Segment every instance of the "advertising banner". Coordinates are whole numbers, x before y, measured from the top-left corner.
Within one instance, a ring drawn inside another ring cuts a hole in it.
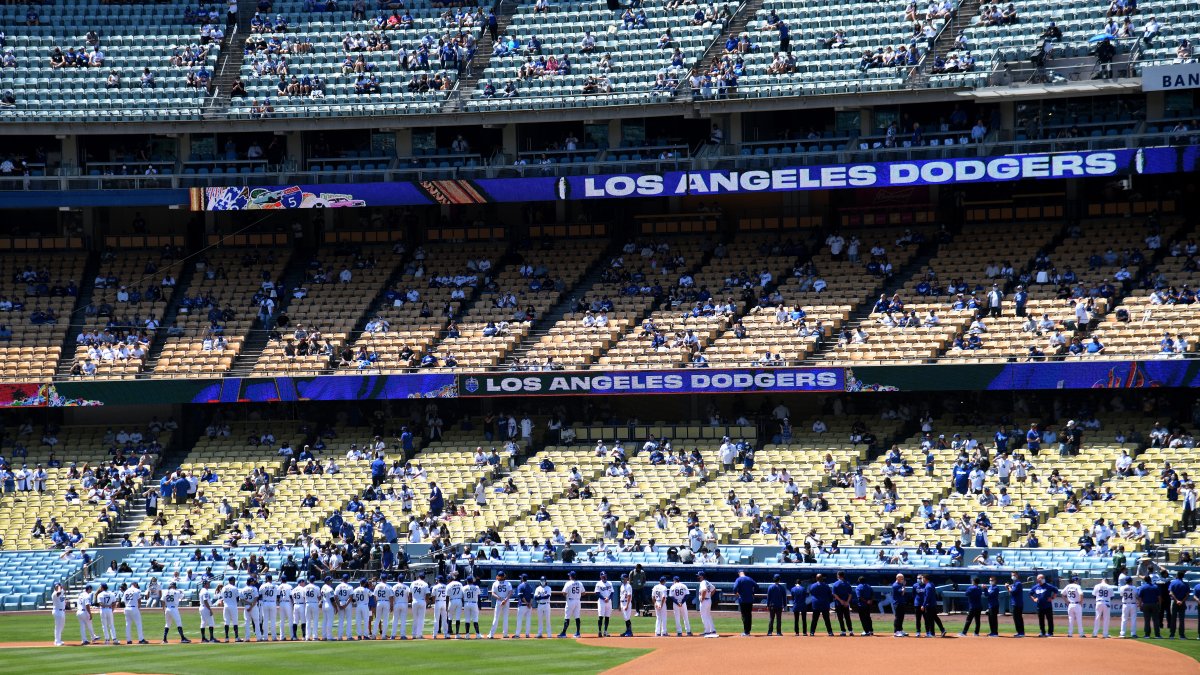
[[[695,394],[772,392],[844,392],[845,377],[843,368],[725,369],[551,372],[477,374],[461,376],[458,387],[460,396],[594,395]]]

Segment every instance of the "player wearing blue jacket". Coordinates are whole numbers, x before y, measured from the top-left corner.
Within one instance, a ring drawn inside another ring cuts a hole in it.
[[[854,631],[850,613],[853,590],[852,586],[847,582],[843,571],[837,571],[836,580],[830,587],[834,600],[834,610],[839,626],[840,635],[845,637],[848,633],[853,637]]]
[[[970,586],[965,590],[965,598],[967,605],[967,614],[966,621],[959,635],[965,637],[970,629],[972,622],[974,623],[974,635],[979,636],[982,609],[983,595],[983,590],[978,577],[972,577]]]
[[[1023,605],[1025,596],[1022,583],[1018,574],[1014,571],[1011,576],[1011,581],[1007,586],[1010,595],[1011,611],[1015,632],[1014,637],[1024,637]]]
[[[923,629],[925,614],[924,604],[925,586],[924,575],[918,575],[913,587],[913,612],[916,624],[915,634],[918,638],[924,635]]]
[[[905,637],[908,635],[903,631],[903,627],[906,611],[908,606],[912,601],[912,591],[906,584],[905,578],[903,574],[897,574],[895,582],[891,586],[891,599],[894,618],[894,637]]]
[[[787,588],[782,582],[780,575],[776,574],[773,578],[773,583],[768,587],[766,597],[766,605],[769,613],[768,636],[772,636],[772,630],[776,636],[782,636],[782,613],[787,601]]]
[[[986,611],[989,622],[989,630],[988,637],[998,637],[998,617],[1000,609],[1001,588],[997,585],[997,580],[995,576],[990,576],[988,585],[984,590],[984,595],[986,602]]]
[[[866,581],[865,577],[860,576],[857,580],[857,584],[854,588],[854,601],[859,617],[862,628],[862,635],[874,636],[872,613],[876,603],[874,589]]]
[[[808,595],[806,587],[801,579],[797,579],[794,586],[790,590],[792,598],[794,621],[794,630],[796,636],[807,635],[808,631]]]
[[[1037,583],[1031,588],[1030,597],[1036,606],[1039,624],[1039,637],[1053,637],[1054,630],[1053,599],[1057,596],[1059,589],[1046,581],[1045,576],[1040,573],[1037,577]]]
[[[1138,605],[1143,614],[1144,624],[1144,637],[1149,638],[1152,627],[1155,639],[1161,639],[1161,619],[1159,615],[1160,594],[1157,586],[1149,575],[1146,575],[1137,590]]]
[[[733,585],[733,591],[737,598],[737,602],[743,625],[743,636],[749,636],[752,626],[752,614],[755,596],[757,589],[757,583],[746,574],[744,570],[738,570],[738,576]]]
[[[938,598],[936,589],[930,577],[924,576],[924,590],[922,598],[922,603],[925,622],[926,633],[929,638],[934,636],[933,629],[935,624],[943,637],[945,637],[946,631],[938,615]]]
[[[1182,570],[1178,570],[1176,579],[1171,582],[1168,587],[1168,600],[1171,604],[1174,621],[1172,625],[1171,638],[1175,637],[1177,632],[1179,638],[1186,639],[1185,628],[1187,606],[1190,590],[1184,579],[1186,573]]]
[[[830,615],[830,606],[833,601],[833,595],[829,585],[825,583],[823,574],[817,574],[814,583],[810,585],[808,589],[810,606],[812,611],[809,636],[815,636],[818,615],[823,618],[828,635],[833,637]]]

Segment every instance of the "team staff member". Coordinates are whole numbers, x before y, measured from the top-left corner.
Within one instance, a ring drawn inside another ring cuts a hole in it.
[[[737,598],[737,602],[743,625],[743,636],[749,636],[752,628],[752,614],[757,587],[757,583],[742,570],[738,570],[738,578],[734,581],[733,591]]]
[[[1037,611],[1039,624],[1039,637],[1053,637],[1054,629],[1053,600],[1058,594],[1058,588],[1047,582],[1043,574],[1038,574],[1037,583],[1031,588],[1030,599],[1035,603]]]
[[[1179,570],[1176,575],[1176,579],[1170,582],[1168,589],[1168,600],[1172,607],[1170,614],[1174,617],[1172,624],[1171,637],[1174,638],[1177,634],[1179,638],[1186,639],[1185,627],[1186,619],[1187,601],[1190,595],[1190,589],[1184,580],[1185,574],[1184,570]]]
[[[767,588],[766,601],[769,617],[767,636],[774,634],[782,636],[782,613],[787,597],[787,590],[781,580],[781,576],[777,574],[773,578],[773,583]]]
[[[514,638],[520,638],[523,625],[526,639],[530,637],[534,608],[534,585],[529,582],[526,574],[519,575],[520,582],[516,588],[515,595],[517,602],[517,620]]]
[[[859,576],[854,591],[854,601],[857,608],[863,635],[874,636],[872,612],[876,603],[874,589],[866,581],[865,577]]]
[[[807,635],[808,631],[808,595],[806,587],[801,579],[797,579],[794,586],[791,589],[794,619],[794,631],[796,636]]]
[[[1153,581],[1150,575],[1143,577],[1143,582],[1137,589],[1138,606],[1143,615],[1143,627],[1144,637],[1149,638],[1153,627],[1154,637],[1161,639],[1161,616],[1159,612],[1160,596],[1158,587]]]
[[[967,603],[967,614],[966,621],[959,635],[965,637],[970,629],[972,622],[974,623],[974,635],[979,636],[982,609],[983,591],[978,577],[972,577],[971,583],[965,591],[965,599]]]
[[[810,625],[809,636],[814,636],[817,625],[818,616],[822,617],[829,636],[833,636],[830,615],[830,606],[833,601],[833,595],[829,585],[825,583],[823,574],[816,574],[814,583],[810,585],[808,589],[810,604],[812,611],[812,619]]]
[[[933,637],[933,628],[935,624],[942,637],[946,637],[946,630],[940,619],[938,609],[938,596],[936,588],[931,578],[924,575],[924,593],[922,597],[926,631],[929,637]]]
[[[1011,576],[1011,582],[1006,586],[1010,595],[1011,611],[1015,632],[1014,637],[1025,637],[1024,630],[1023,610],[1025,597],[1022,583],[1017,572],[1013,572]]]
[[[997,584],[997,580],[994,575],[989,578],[989,584],[984,591],[984,595],[986,602],[986,611],[989,624],[989,630],[988,637],[998,637],[998,619],[1000,607],[1000,597],[1001,589]]]
[[[1170,600],[1169,587],[1170,581],[1168,573],[1165,569],[1160,568],[1151,573],[1152,580],[1158,589],[1159,604],[1158,609],[1157,625],[1161,628],[1166,627],[1173,638],[1175,630],[1175,619],[1173,611],[1173,604]]]
[[[848,632],[852,637],[854,633],[850,612],[853,590],[850,584],[846,581],[844,571],[839,571],[836,575],[836,580],[830,587],[834,600],[834,610],[839,626],[840,635],[845,636]]]
[[[894,637],[907,637],[903,629],[907,606],[912,602],[912,591],[906,584],[906,580],[903,574],[897,574],[895,580],[891,586],[891,599],[894,618]]]

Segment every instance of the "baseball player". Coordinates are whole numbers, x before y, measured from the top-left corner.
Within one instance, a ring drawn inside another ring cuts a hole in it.
[[[865,577],[859,576],[853,590],[854,602],[858,613],[863,636],[874,636],[872,611],[876,603],[875,595],[873,587],[867,583]]]
[[[463,612],[463,620],[468,637],[473,627],[475,639],[481,639],[479,624],[479,603],[481,591],[474,576],[468,576],[462,592]]]
[[[353,589],[348,582],[350,578],[346,573],[334,589],[333,601],[333,611],[338,623],[336,635],[336,639],[341,641],[354,636],[350,624],[350,612]]]
[[[376,601],[376,610],[373,625],[377,639],[389,639],[389,624],[394,613],[394,604],[395,592],[386,577],[381,577],[375,585],[373,590]]]
[[[409,587],[411,599],[412,619],[412,639],[424,639],[423,633],[424,629],[424,618],[428,601],[430,588],[425,580],[425,571],[418,572],[418,578]],[[505,626],[507,630],[507,620]]]
[[[447,599],[445,577],[440,575],[436,579],[436,583],[431,590],[431,596],[433,600],[433,620],[434,626],[433,639],[437,639],[439,634],[448,639],[449,636],[446,627],[446,601]]]
[[[217,592],[212,589],[210,581],[206,579],[201,582],[201,589],[198,594],[200,625],[202,643],[215,643],[215,622],[214,618],[215,608],[218,602]]]
[[[621,583],[619,593],[619,599],[621,611],[625,624],[625,632],[620,635],[622,637],[633,637],[631,620],[633,615],[634,590],[629,581],[629,576],[626,572],[621,575]]]
[[[1015,633],[1013,637],[1024,637],[1024,629],[1023,608],[1024,598],[1023,585],[1017,572],[1011,573],[1011,581],[1006,587],[1010,594],[1011,610]]]
[[[316,578],[310,580],[309,586],[315,590],[306,591],[305,598],[305,621],[307,625],[309,641],[319,639],[326,641],[333,641],[333,621],[335,613],[335,589],[331,577],[326,576],[318,588]],[[314,599],[316,604],[310,603],[310,599]]]
[[[260,622],[261,614],[259,602],[260,600],[256,580],[249,578],[240,591],[239,599],[243,607],[243,614],[245,625],[246,642],[250,640],[252,635],[256,641],[262,641],[263,637],[260,632]]]
[[[1030,597],[1034,602],[1037,608],[1039,624],[1039,637],[1053,637],[1054,628],[1053,599],[1059,594],[1059,589],[1046,581],[1044,574],[1038,574],[1037,583],[1031,588]]]
[[[720,636],[715,629],[712,613],[712,603],[717,590],[715,584],[707,580],[705,571],[701,571],[697,573],[698,583],[698,589],[697,593],[700,617],[703,627],[703,638],[716,638]]]
[[[396,639],[398,633],[400,640],[406,640],[406,627],[409,610],[410,596],[409,586],[403,582],[403,577],[398,575],[396,583],[392,586],[393,596],[393,612],[391,632],[392,639]]]
[[[492,627],[487,638],[493,639],[498,627],[500,627],[502,618],[503,637],[507,637],[509,617],[509,604],[514,592],[512,584],[506,579],[504,571],[498,571],[491,587],[491,596],[493,600],[494,612]]]
[[[851,606],[853,595],[853,588],[846,579],[844,571],[838,571],[835,580],[830,586],[833,602],[834,613],[839,626],[840,636],[848,635],[853,636],[854,632],[851,614]]]
[[[457,578],[457,573],[452,573],[446,587],[447,606],[446,610],[447,618],[447,626],[451,634],[457,639],[461,639],[460,626],[464,606],[463,599],[464,586]]]
[[[998,628],[998,619],[1000,608],[1001,593],[995,575],[989,578],[989,585],[985,588],[984,593],[986,604],[986,611],[989,623],[989,630],[988,637],[999,637]]]
[[[177,588],[176,582],[170,582],[167,589],[162,593],[162,599],[165,621],[162,643],[166,645],[170,627],[173,623],[179,634],[181,643],[187,644],[191,641],[184,635],[181,618],[179,612],[179,605],[184,597],[184,592]]]
[[[1137,590],[1129,576],[1122,574],[1119,578],[1118,594],[1121,604],[1121,620],[1119,637],[1124,638],[1137,638],[1137,613],[1138,609]]]
[[[370,623],[370,601],[372,593],[367,579],[361,579],[359,585],[351,592],[351,599],[354,623],[354,639],[363,640],[372,638]]]
[[[116,632],[114,617],[114,608],[118,601],[117,593],[109,591],[108,583],[101,583],[96,594],[96,604],[99,609],[103,640],[104,644],[119,644],[119,639]]]
[[[548,638],[552,636],[551,615],[551,589],[548,584],[545,577],[541,577],[540,582],[534,590],[533,606],[537,617],[538,632],[537,636],[539,639],[544,637]]]
[[[661,576],[658,584],[652,588],[651,595],[655,613],[655,637],[663,637],[667,636],[667,608],[668,588],[666,584],[667,580],[667,576]]]
[[[613,585],[608,581],[606,571],[601,571],[599,575],[599,579],[594,586],[594,593],[597,598],[598,637],[605,637],[609,636],[608,630],[612,612],[612,607]]]
[[[239,591],[236,585],[236,578],[231,575],[220,591],[220,599],[223,609],[223,624],[225,635],[225,640],[228,644],[230,627],[233,628],[235,642],[242,642],[239,631],[239,607],[238,603]]]
[[[807,586],[802,579],[797,579],[794,585],[790,590],[792,601],[794,620],[794,636],[807,636],[808,632],[808,605],[809,607]]]
[[[1162,625],[1159,610],[1160,603],[1165,599],[1161,597],[1159,589],[1152,575],[1146,575],[1137,589],[1138,606],[1143,615],[1144,638],[1150,638],[1150,634],[1153,629],[1155,639],[1161,639],[1161,631]]]
[[[276,587],[277,609],[277,625],[267,625],[268,636],[274,636],[274,639],[286,641],[289,639],[290,628],[292,624],[294,615],[293,586],[281,577],[280,583]]]
[[[148,644],[144,638],[143,629],[143,624],[140,607],[142,593],[136,580],[124,592],[121,599],[124,607],[124,616],[127,639],[127,644],[131,644],[135,626],[139,644]]]
[[[265,639],[269,641],[275,639],[275,630],[278,612],[278,587],[273,582],[271,575],[266,575],[263,582],[259,586],[260,605],[259,609],[260,615],[259,631],[260,639],[265,635]]]
[[[674,614],[674,620],[677,631],[677,637],[681,637],[685,631],[688,637],[693,635],[690,625],[690,620],[687,605],[687,598],[690,592],[687,586],[681,582],[679,577],[675,576],[669,590],[672,601]]]
[[[76,596],[76,616],[79,623],[81,636],[81,645],[86,646],[99,639],[94,633],[93,622],[91,613],[93,600],[93,587],[88,583],[81,592]]]
[[[964,638],[967,634],[973,622],[974,624],[974,635],[978,636],[980,629],[980,621],[982,613],[983,590],[980,584],[978,577],[972,577],[970,585],[965,589],[965,596],[968,610],[966,619],[962,631],[958,634]]]
[[[1062,588],[1062,594],[1068,603],[1067,614],[1068,622],[1067,637],[1071,639],[1074,631],[1081,637],[1086,637],[1083,631],[1083,611],[1082,602],[1084,595],[1083,588],[1079,585],[1079,576],[1072,576],[1069,583]]]
[[[1102,577],[1100,581],[1092,590],[1095,607],[1094,625],[1092,637],[1100,637],[1101,633],[1106,640],[1109,636],[1110,614],[1110,605],[1113,598],[1114,588]]]
[[[558,637],[563,638],[567,637],[567,633],[571,619],[575,620],[575,630],[574,637],[580,638],[580,617],[581,601],[584,590],[583,584],[576,580],[576,573],[571,570],[568,574],[568,581],[564,584],[562,592],[566,599],[564,611],[564,626]]]
[[[1166,595],[1162,601],[1171,606],[1170,613],[1173,617],[1171,638],[1177,634],[1180,639],[1186,639],[1185,627],[1186,623],[1187,600],[1191,594],[1190,589],[1184,580],[1186,573],[1183,569],[1176,572],[1176,579],[1170,582]]]
[[[312,640],[318,638],[318,627],[307,623],[307,596],[312,588],[319,601],[320,597],[320,589],[314,584],[309,584],[308,578],[300,577],[295,585],[291,590],[291,602],[292,612],[288,620],[292,640]],[[308,629],[311,625],[313,630],[309,633]],[[297,631],[301,632],[299,637]]]
[[[526,639],[530,637],[532,617],[534,610],[534,584],[530,583],[526,574],[519,575],[520,581],[516,588],[514,596],[517,603],[517,619],[515,632],[513,637],[518,639],[521,635],[523,627]]]
[[[54,623],[54,642],[55,646],[61,646],[64,644],[62,640],[62,635],[65,624],[65,616],[67,600],[65,590],[61,583],[55,583],[51,596],[51,604]]]

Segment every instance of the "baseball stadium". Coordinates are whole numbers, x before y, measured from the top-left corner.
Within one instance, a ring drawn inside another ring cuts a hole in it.
[[[1194,0],[1052,0],[1048,6],[967,0],[573,0],[30,0],[0,4],[0,213],[15,218],[0,229],[0,672],[176,674],[350,669],[354,672],[621,673],[915,672],[957,662],[1013,672],[1200,673],[1200,451],[1200,112],[1200,5]]]

